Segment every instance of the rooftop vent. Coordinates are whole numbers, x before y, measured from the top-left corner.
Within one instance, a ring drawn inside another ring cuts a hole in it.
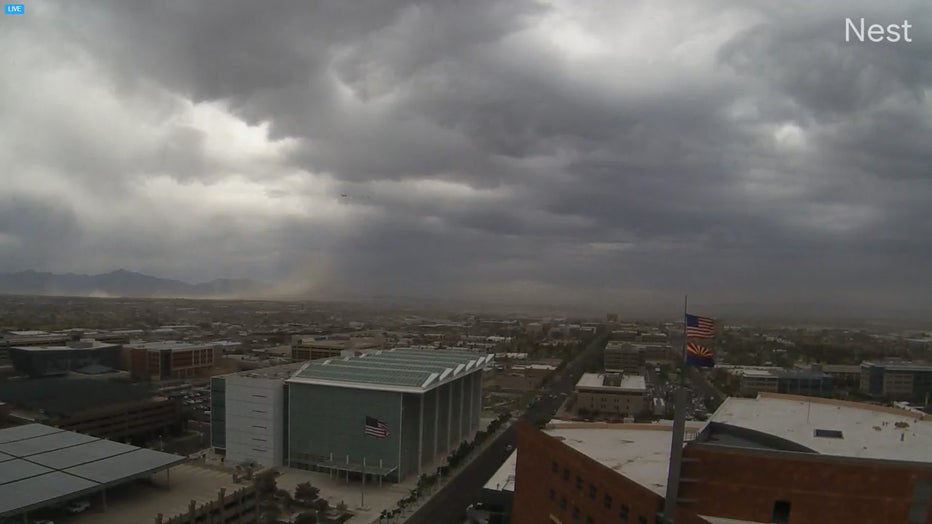
[[[838,430],[814,429],[814,437],[844,439],[842,431]]]

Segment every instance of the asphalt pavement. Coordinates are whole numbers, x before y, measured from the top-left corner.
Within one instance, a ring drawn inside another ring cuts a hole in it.
[[[500,434],[468,464],[451,478],[444,486],[404,522],[411,524],[461,524],[465,521],[466,506],[479,500],[483,486],[509,455],[508,446],[516,446],[516,428],[514,422]],[[607,340],[607,335],[600,335],[552,378],[542,389],[540,394],[521,416],[533,423],[554,414],[565,399],[562,393],[571,394],[576,383],[588,365],[601,359],[602,351]]]

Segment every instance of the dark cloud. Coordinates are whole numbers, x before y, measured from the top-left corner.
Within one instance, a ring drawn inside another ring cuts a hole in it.
[[[849,301],[929,308],[930,277],[920,269],[932,256],[932,171],[932,105],[932,9],[918,2],[737,2],[721,0],[662,7],[646,1],[616,6],[597,2],[399,1],[385,2],[153,2],[42,3],[31,23],[0,38],[34,64],[13,69],[33,96],[5,109],[0,125],[16,157],[1,153],[9,195],[33,200],[17,212],[7,202],[0,246],[5,267],[67,270],[75,260],[40,246],[68,236],[83,269],[104,271],[120,266],[180,278],[261,276],[312,292],[585,302],[607,307],[633,301],[662,301],[688,290],[716,301]],[[844,19],[850,15],[893,24],[908,18],[914,27],[910,44],[844,43]],[[53,96],[57,88],[74,89],[86,107]],[[0,80],[0,95],[24,88]],[[32,234],[36,245],[17,240]]]

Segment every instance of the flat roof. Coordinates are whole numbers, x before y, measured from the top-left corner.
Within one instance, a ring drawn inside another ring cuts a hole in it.
[[[932,371],[932,363],[913,361],[866,361],[861,364],[862,367],[868,367],[873,366],[882,367],[887,370],[896,371]]]
[[[484,486],[485,490],[515,492],[515,484],[517,460],[517,449],[515,449],[493,475],[489,479]]]
[[[605,374],[599,373],[584,373],[577,383],[576,388],[598,389],[613,392],[642,392],[646,391],[646,384],[645,377],[638,375],[633,375],[623,374],[619,386],[605,385]]]
[[[122,347],[118,344],[107,343],[95,340],[90,341],[82,340],[83,343],[91,343],[87,346],[77,346],[75,347],[64,345],[34,346],[11,346],[11,349],[30,352],[59,351],[69,351],[92,350],[108,348],[117,348]]]
[[[285,364],[260,368],[248,370],[212,377],[213,378],[221,378],[234,376],[250,378],[265,379],[280,379],[283,381],[289,378],[306,364],[306,362],[294,362]]]
[[[932,420],[921,420],[922,415],[903,410],[859,403],[803,396],[762,393],[753,399],[728,397],[708,421],[752,430],[779,437],[825,455],[871,459],[893,460],[932,463]],[[822,435],[834,436],[816,436],[816,429]]]
[[[54,504],[102,490],[111,485],[146,476],[186,461],[186,457],[150,450],[39,424],[30,424],[0,430],[0,516],[7,516]]]
[[[287,381],[291,383],[302,383],[417,393],[423,393],[440,385],[484,368],[494,355],[444,349],[430,350],[399,348],[355,356],[351,356],[308,362]]]
[[[129,348],[140,349],[145,349],[149,351],[168,351],[181,350],[204,349],[217,347],[213,343],[191,344],[193,343],[174,341],[162,341],[160,342],[132,343],[125,345]]]
[[[560,440],[570,447],[663,497],[666,490],[672,434],[670,426],[655,424],[623,424],[581,425],[567,423],[547,427],[543,432]]]

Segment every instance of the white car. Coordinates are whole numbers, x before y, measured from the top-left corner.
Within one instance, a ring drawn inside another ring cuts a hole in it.
[[[91,507],[90,502],[84,500],[76,501],[71,503],[66,506],[66,511],[72,514],[77,514],[85,511]]]

